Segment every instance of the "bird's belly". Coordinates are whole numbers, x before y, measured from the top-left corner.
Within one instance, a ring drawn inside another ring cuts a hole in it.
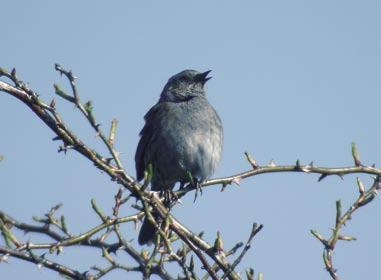
[[[171,142],[171,146],[170,150],[172,150],[174,156],[172,162],[175,173],[179,175],[178,181],[188,181],[187,172],[189,172],[197,179],[202,181],[210,177],[214,171],[219,160],[221,150],[218,150],[219,138],[209,132],[202,132],[198,131],[179,137],[176,145],[172,145],[175,142]]]

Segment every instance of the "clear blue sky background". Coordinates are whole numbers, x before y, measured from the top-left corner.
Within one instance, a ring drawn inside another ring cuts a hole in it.
[[[184,69],[213,70],[213,78],[208,84],[208,98],[222,118],[225,130],[225,143],[222,161],[215,176],[231,175],[249,168],[243,153],[248,150],[260,164],[266,164],[272,159],[278,164],[293,164],[298,158],[303,163],[314,161],[315,165],[332,166],[353,165],[350,150],[351,141],[357,142],[363,163],[381,165],[380,123],[381,5],[377,0],[353,1],[222,1],[111,1],[3,1],[1,3],[0,67],[16,67],[19,75],[48,102],[53,96],[53,83],[68,84],[52,68],[56,62],[73,70],[78,77],[78,86],[83,100],[93,100],[96,116],[106,130],[113,116],[119,120],[116,143],[128,172],[135,174],[133,158],[145,112],[156,102],[163,86],[170,76]],[[332,176],[318,184],[316,175],[294,174],[271,174],[248,179],[220,194],[219,187],[209,188],[194,205],[192,193],[174,211],[175,215],[195,231],[205,230],[207,240],[213,242],[217,230],[221,231],[226,247],[247,239],[252,222],[263,223],[265,227],[255,240],[254,245],[238,269],[243,272],[248,265],[264,273],[265,279],[329,279],[323,268],[321,244],[310,235],[309,230],[313,228],[327,236],[334,223],[336,199],[342,199],[345,208],[358,196],[354,176],[347,176],[344,181]],[[69,228],[78,233],[100,222],[91,210],[90,199],[94,197],[109,214],[117,187],[83,158],[71,152],[66,155],[56,153],[58,143],[51,141],[53,135],[25,106],[15,99],[0,92],[0,153],[6,158],[0,164],[1,187],[0,208],[20,220],[31,221],[31,215],[41,215],[56,203],[62,202]],[[381,200],[377,201],[360,210],[344,229],[344,233],[356,236],[358,241],[338,244],[334,260],[342,279],[380,279]],[[11,258],[8,264],[0,263],[0,279],[60,279],[56,273]],[[95,148],[101,147],[93,132],[72,105],[57,99],[57,106],[75,132]],[[105,265],[97,250],[67,248],[58,260],[83,272],[94,264]],[[121,279],[122,273],[114,272],[104,279]],[[127,230],[129,239],[137,237],[135,232]],[[124,208],[122,215],[132,214],[131,208]],[[369,177],[362,177],[369,186]]]

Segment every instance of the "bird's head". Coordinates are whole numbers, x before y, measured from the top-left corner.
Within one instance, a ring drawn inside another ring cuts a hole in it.
[[[160,101],[168,101],[179,102],[188,100],[194,97],[201,96],[205,96],[204,84],[212,77],[208,77],[208,75],[211,71],[211,70],[201,73],[195,70],[184,70],[170,78],[164,88],[160,97]]]

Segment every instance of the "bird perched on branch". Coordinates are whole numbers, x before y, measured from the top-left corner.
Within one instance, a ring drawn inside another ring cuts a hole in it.
[[[151,191],[163,191],[172,190],[177,182],[184,184],[191,181],[199,183],[209,178],[215,170],[220,159],[222,149],[223,137],[222,123],[217,113],[207,100],[204,86],[211,77],[207,77],[210,71],[201,73],[194,70],[184,70],[170,78],[164,88],[156,105],[151,108],[145,116],[145,125],[140,133],[141,137],[136,151],[135,160],[138,180],[142,180],[150,164],[152,168]],[[138,239],[139,244],[151,243],[155,236],[155,227],[145,218]]]

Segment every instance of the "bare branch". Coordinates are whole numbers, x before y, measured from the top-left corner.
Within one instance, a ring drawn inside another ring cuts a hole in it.
[[[321,175],[319,181],[329,176],[335,175],[341,177],[345,175],[352,174],[366,174],[378,176],[381,176],[381,169],[371,166],[359,166],[337,167],[322,167],[307,165],[299,165],[296,169],[296,165],[277,165],[275,166],[258,166],[254,169],[253,169],[227,177],[219,178],[208,180],[202,183],[201,186],[203,188],[216,185],[228,185],[246,178],[256,176],[262,174],[276,173],[295,172],[312,173]],[[195,189],[193,186],[189,185],[182,189],[175,192],[178,197],[181,197],[186,194],[186,193]]]
[[[233,263],[227,272],[225,272],[221,279],[225,279],[236,267],[242,260],[245,255],[251,247],[251,244],[252,240],[255,236],[263,227],[263,225],[259,225],[258,227],[257,223],[254,223],[249,237],[247,242],[246,243],[244,248],[241,253],[238,257]]]
[[[340,232],[341,228],[350,220],[354,212],[358,210],[361,207],[367,204],[373,200],[377,193],[380,188],[380,177],[376,177],[371,187],[366,191],[362,189],[363,187],[362,183],[357,178],[357,183],[361,186],[358,199],[354,202],[344,214],[342,214],[342,208],[340,200],[336,201],[336,212],[335,227],[333,228],[331,237],[329,239],[325,239],[321,234],[314,230],[311,230],[311,232],[315,238],[316,238],[323,244],[324,248],[323,255],[323,259],[325,267],[328,272],[333,280],[339,280],[339,276],[337,275],[337,271],[334,267],[333,262],[333,253],[335,249],[336,244],[338,240],[349,241],[357,240],[356,238],[351,236],[341,235]]]
[[[16,258],[28,261],[29,262],[37,264],[35,265],[40,265],[50,269],[56,271],[73,279],[84,280],[86,279],[86,275],[82,274],[79,272],[62,265],[55,262],[50,261],[45,258],[33,255],[29,253],[26,253],[18,251],[13,249],[7,248],[0,246],[0,253],[3,254],[7,254]]]

